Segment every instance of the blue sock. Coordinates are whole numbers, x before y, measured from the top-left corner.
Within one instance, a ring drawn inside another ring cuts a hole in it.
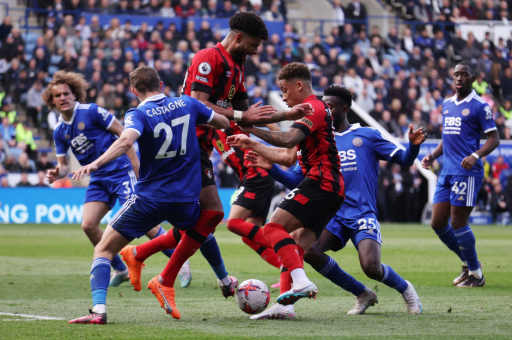
[[[214,236],[210,234],[205,242],[201,245],[200,249],[202,254],[208,262],[212,268],[216,275],[220,281],[228,275],[218,245]]]
[[[379,281],[381,282],[392,288],[396,290],[401,294],[404,293],[408,286],[407,282],[396,273],[392,268],[385,264],[381,264],[384,272],[383,278]]]
[[[168,250],[163,250],[162,253],[166,255],[166,256],[170,258],[172,255],[174,251],[174,249],[166,249]],[[160,228],[155,238],[162,235],[166,233],[166,230],[162,227],[160,225]]]
[[[465,258],[461,250],[460,250],[458,241],[454,231],[451,225],[449,224],[443,229],[439,230],[435,230],[435,232],[443,243],[451,250],[457,254],[463,263],[465,260]]]
[[[356,296],[362,294],[366,289],[365,285],[358,281],[353,277],[349,274],[342,270],[337,263],[333,258],[329,257],[325,264],[323,266],[318,272],[322,275],[327,278],[340,287]]]
[[[91,266],[91,276],[90,280],[91,286],[91,290],[93,302],[93,307],[99,304],[104,305],[106,304],[106,299],[107,291],[110,279],[111,265],[111,261],[106,258],[101,257],[94,260]]]
[[[114,269],[118,271],[124,271],[128,268],[126,266],[121,259],[122,258],[118,255],[115,255],[111,262]]]
[[[460,249],[464,257],[467,262],[469,270],[474,271],[480,268],[476,251],[475,242],[475,238],[473,233],[469,225],[468,225],[454,232],[457,239]]]

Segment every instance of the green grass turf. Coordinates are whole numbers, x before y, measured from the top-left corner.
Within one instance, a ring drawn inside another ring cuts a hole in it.
[[[91,304],[89,277],[92,247],[78,225],[0,225],[0,313],[21,313],[43,316],[64,317],[64,321],[33,321],[14,316],[0,315],[0,339],[132,339],[155,338],[170,339],[270,338],[299,339],[303,338],[416,339],[497,339],[512,338],[512,228],[493,226],[473,227],[477,241],[477,247],[487,281],[486,286],[480,289],[456,289],[450,283],[460,270],[460,262],[438,239],[428,226],[412,225],[382,225],[383,237],[382,260],[415,285],[423,304],[424,312],[419,316],[407,314],[403,301],[397,292],[377,282],[367,279],[360,269],[356,251],[352,245],[337,253],[330,253],[343,268],[377,292],[380,302],[365,315],[350,316],[345,313],[354,306],[354,298],[306,266],[306,273],[320,288],[317,300],[300,300],[295,307],[299,319],[293,321],[253,321],[236,307],[234,298],[224,299],[217,285],[215,276],[199,252],[191,260],[194,280],[188,289],[177,288],[177,303],[183,318],[175,322],[160,306],[147,289],[135,293],[129,283],[109,290],[108,299],[109,325],[68,325],[66,320],[84,315]],[[236,236],[230,233],[222,225],[216,233],[228,270],[241,281],[253,278],[262,280],[270,285],[278,281],[278,271],[264,262]],[[144,283],[160,272],[168,259],[163,255],[158,253],[147,261],[142,277]],[[277,289],[271,289],[272,301],[279,295]]]

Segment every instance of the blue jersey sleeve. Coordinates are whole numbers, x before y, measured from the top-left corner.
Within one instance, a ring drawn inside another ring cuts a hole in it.
[[[197,117],[196,124],[206,124],[210,123],[214,116],[214,111],[198,100],[194,98],[190,97],[191,102],[193,106],[193,107],[197,113]]]
[[[297,187],[300,182],[304,179],[304,176],[301,168],[299,164],[296,165],[294,169],[290,172],[285,171],[281,169],[278,165],[274,164],[268,172],[275,180],[281,183],[291,190]]]
[[[373,136],[373,147],[379,159],[390,161],[405,166],[411,166],[418,155],[419,154],[420,146],[417,146],[409,142],[409,146],[405,150],[401,147],[394,144],[388,140],[384,138],[378,130],[375,130]]]
[[[56,150],[56,156],[59,157],[63,157],[67,156],[67,154],[69,147],[66,143],[66,142],[62,140],[60,134],[56,133],[58,132],[56,130],[54,133],[54,139]]]
[[[481,127],[484,132],[486,133],[490,132],[494,130],[497,130],[495,122],[492,116],[492,112],[491,109],[488,104],[483,104],[480,108],[477,113],[478,120]]]
[[[89,119],[94,123],[102,127],[106,130],[110,129],[115,120],[115,117],[108,112],[109,111],[105,109],[94,104],[91,104],[90,108],[89,109]]]
[[[143,134],[144,126],[144,120],[142,116],[143,114],[137,109],[131,109],[126,113],[124,123],[124,131],[128,130],[132,130],[136,132],[141,136]]]

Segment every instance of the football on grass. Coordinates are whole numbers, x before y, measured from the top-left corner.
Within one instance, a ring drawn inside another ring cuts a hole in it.
[[[238,305],[240,309],[246,313],[251,314],[255,314],[263,311],[267,307],[270,300],[270,293],[268,288],[266,284],[259,280],[254,279],[250,279],[243,282],[239,285],[236,291],[236,300]]]

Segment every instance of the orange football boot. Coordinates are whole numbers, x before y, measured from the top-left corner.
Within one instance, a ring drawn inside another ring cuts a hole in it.
[[[158,281],[159,275],[149,281],[148,287],[151,291],[156,297],[160,303],[161,307],[165,309],[167,313],[172,315],[172,317],[176,319],[180,319],[181,315],[176,306],[175,299],[175,292],[174,288],[164,286]]]
[[[126,246],[121,250],[120,255],[122,255],[122,259],[126,264],[128,268],[130,281],[133,286],[135,291],[141,291],[141,272],[145,265],[145,264],[138,261],[134,258],[133,254],[133,250],[136,246]]]

